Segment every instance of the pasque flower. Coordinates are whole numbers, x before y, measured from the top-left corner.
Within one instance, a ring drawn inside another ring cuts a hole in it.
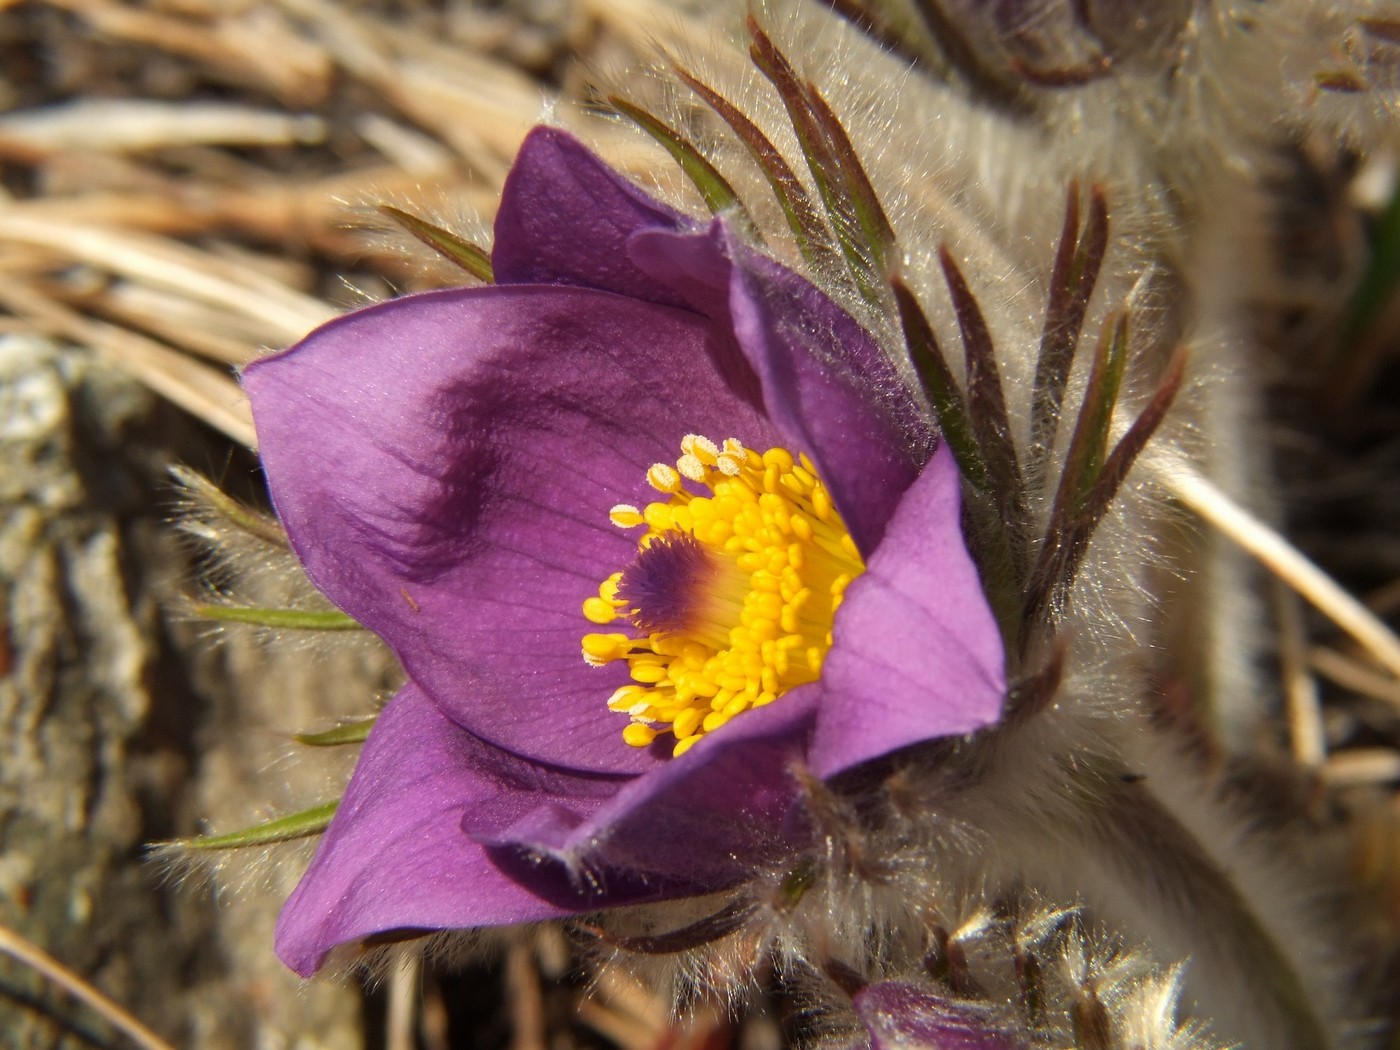
[[[1026,1039],[998,1025],[980,1009],[953,1000],[940,990],[908,981],[890,980],[872,984],[855,993],[852,1009],[865,1031],[864,1037],[851,1044],[850,1050],[915,1050],[920,1047],[940,1050],[1022,1050],[1029,1045]]]
[[[998,718],[1004,691],[1002,643],[959,528],[959,480],[951,457],[881,347],[819,288],[736,237],[722,218],[704,224],[652,200],[561,131],[539,128],[527,138],[503,192],[492,257],[496,284],[410,296],[356,312],[322,327],[294,348],[251,365],[245,375],[274,504],[313,583],[393,648],[409,678],[373,729],[335,819],[279,922],[278,952],[300,974],[315,971],[331,947],[378,933],[512,923],[722,889],[791,853],[804,836],[796,765],[824,779],[924,740],[969,732]]]

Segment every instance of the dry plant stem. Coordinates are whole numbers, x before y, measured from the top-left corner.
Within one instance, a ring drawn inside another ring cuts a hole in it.
[[[185,294],[189,297],[264,320],[277,341],[290,343],[336,315],[333,307],[292,289],[248,267],[210,256],[175,242],[114,229],[104,229],[56,218],[38,218],[0,209],[0,239],[41,246],[144,283]]]
[[[143,1050],[175,1050],[172,1046],[88,982],[38,947],[11,930],[0,926],[0,952],[20,962],[91,1009]]]
[[[298,116],[233,104],[88,99],[0,117],[0,154],[30,164],[41,160],[54,151],[73,150],[123,152],[182,145],[269,146],[313,143],[325,138],[325,123],[315,116]]]
[[[1160,454],[1151,460],[1154,476],[1181,504],[1217,528],[1270,569],[1327,616],[1391,673],[1400,677],[1400,639],[1382,621],[1278,533],[1249,512],[1184,461],[1169,454]]]
[[[579,1021],[625,1050],[650,1050],[657,1045],[659,1033],[632,1017],[604,1006],[595,999],[585,999],[577,1007],[577,1016]]]
[[[417,1013],[416,1006],[420,984],[421,966],[421,956],[416,953],[406,953],[398,966],[394,968],[389,977],[387,1013],[385,1029],[385,1050],[414,1050],[417,1024]]]
[[[1333,649],[1315,646],[1308,655],[1311,666],[1323,677],[1340,686],[1356,693],[1400,708],[1400,682],[1381,674]]]
[[[241,366],[256,358],[263,343],[247,330],[250,326],[243,318],[179,295],[128,282],[117,282],[97,293],[75,297],[74,305],[155,336],[160,340],[212,361],[231,366]]]
[[[318,100],[330,91],[331,67],[323,49],[301,38],[283,22],[280,32],[269,33],[266,19],[255,27],[235,17],[213,19],[207,22],[178,18],[103,0],[48,0],[49,5],[85,17],[100,34],[172,53],[220,70],[241,82],[273,92],[289,104],[307,104]]]
[[[96,349],[156,392],[248,448],[255,447],[256,438],[246,397],[233,378],[204,366],[177,351],[125,329],[93,321],[46,298],[38,289],[10,283],[0,284],[0,306],[50,333]]]
[[[303,243],[330,254],[359,260],[367,254],[363,239],[345,229],[349,202],[392,200],[411,197],[432,186],[437,177],[384,165],[309,182],[281,180],[246,188],[209,183],[161,182],[160,190],[96,190],[75,196],[32,199],[4,206],[4,215],[172,235],[208,234],[226,230],[276,243]],[[452,185],[449,191],[484,216],[495,208],[497,191],[489,187]]]
[[[1386,615],[1400,611],[1400,579],[1395,579],[1368,594],[1365,600],[1367,607],[1379,615]]]
[[[358,15],[343,5],[320,0],[282,0],[282,5],[297,16],[315,23],[328,50],[352,75],[379,90],[393,107],[436,133],[458,155],[489,182],[499,186],[522,137],[538,117],[545,94],[538,87],[500,65],[482,60],[472,63],[473,79],[451,79],[432,69],[434,54],[396,56],[391,48],[396,41],[391,27]],[[455,66],[460,69],[463,59],[459,54]]]
[[[548,1045],[545,1021],[545,1008],[533,951],[527,941],[522,940],[512,945],[506,958],[505,984],[512,1026],[511,1050],[547,1050]]]
[[[1307,641],[1299,596],[1283,580],[1275,578],[1273,596],[1279,635],[1281,674],[1285,697],[1290,743],[1294,759],[1305,767],[1315,767],[1327,760],[1326,745],[1317,683],[1308,665]]]
[[[1400,781],[1400,753],[1386,748],[1364,748],[1339,753],[1331,757],[1321,770],[1324,780],[1333,787],[1364,786]]]
[[[670,1009],[662,1000],[619,966],[605,967],[598,975],[591,994],[578,1004],[578,1020],[627,1050],[650,1050],[664,1043],[670,1030]]]

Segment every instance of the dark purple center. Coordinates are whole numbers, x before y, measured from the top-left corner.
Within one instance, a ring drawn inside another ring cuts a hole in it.
[[[648,632],[682,632],[694,624],[697,605],[705,583],[713,574],[714,568],[710,555],[693,535],[676,532],[663,534],[639,551],[633,563],[624,571],[616,595],[636,611],[630,618],[639,629]]]

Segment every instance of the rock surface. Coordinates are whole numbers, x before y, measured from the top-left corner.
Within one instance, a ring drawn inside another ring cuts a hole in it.
[[[271,933],[278,905],[301,872],[308,846],[237,861],[216,880],[175,878],[146,856],[151,841],[243,826],[333,796],[348,770],[349,754],[295,755],[290,733],[370,710],[376,693],[389,686],[386,658],[363,643],[326,655],[296,646],[269,646],[248,632],[216,637],[181,611],[182,595],[193,591],[195,554],[169,523],[177,497],[165,469],[180,461],[256,492],[255,463],[85,352],[31,336],[9,335],[0,338],[0,575],[4,603],[0,652],[0,921],[86,977],[175,1045],[208,1048],[355,1047],[362,1044],[359,989],[339,983],[303,985],[272,956]],[[116,1041],[103,1021],[14,961],[0,956],[0,1043],[39,1048]]]

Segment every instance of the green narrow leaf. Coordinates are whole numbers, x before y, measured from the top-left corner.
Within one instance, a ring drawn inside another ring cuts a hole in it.
[[[782,909],[789,911],[797,906],[816,882],[816,874],[813,864],[804,863],[785,875],[780,883],[779,892]]]
[[[805,188],[777,148],[758,126],[731,102],[682,67],[674,71],[734,132],[743,143],[767,179],[793,233],[803,257],[818,271],[828,271],[835,255],[829,243],[830,234],[824,221],[813,205]]]
[[[1081,484],[1074,493],[1076,513],[1090,486],[1096,482],[1107,451],[1114,408],[1118,401],[1126,362],[1129,339],[1129,315],[1125,310],[1112,326],[1100,381],[1098,395],[1094,400],[1086,399],[1084,410],[1090,413],[1088,421],[1089,439],[1086,443],[1084,466]]]
[[[1128,313],[1122,312],[1105,324],[1097,349],[1056,495],[1052,524],[1057,519],[1064,522],[1077,515],[1084,497],[1096,481],[1106,453],[1114,409],[1119,395],[1128,341]]]
[[[901,276],[895,275],[890,282],[899,313],[907,347],[924,391],[935,411],[943,438],[948,444],[963,477],[980,489],[988,489],[987,471],[974,436],[963,397],[925,313]]]
[[[1091,189],[1089,217],[1082,233],[1079,227],[1079,188],[1072,181],[1067,194],[1065,220],[1052,274],[1033,388],[1031,454],[1040,462],[1053,448],[1062,412],[1063,397],[1080,342],[1088,304],[1096,286],[1107,247],[1108,217],[1106,197],[1100,187]]]
[[[363,630],[362,624],[342,612],[332,610],[320,611],[209,604],[200,604],[193,607],[192,613],[201,618],[217,621],[247,624],[275,629],[325,631]]]
[[[327,828],[339,804],[339,799],[232,832],[192,837],[176,841],[175,845],[198,850],[218,850],[267,845],[320,834]]]
[[[810,108],[843,175],[847,190],[867,243],[873,249],[877,263],[884,264],[895,241],[894,231],[855,148],[838,117],[811,81],[804,84]]]
[[[207,504],[222,517],[239,529],[271,545],[285,548],[288,544],[288,539],[285,532],[275,518],[255,510],[232,498],[208,478],[190,469],[180,466],[172,466],[170,470],[171,475],[197,498]]]
[[[1082,502],[1079,518],[1091,527],[1103,516],[1138,456],[1164,420],[1181,387],[1189,354],[1185,347],[1179,347],[1173,355],[1151,399],[1106,459],[1092,487]]]
[[[746,209],[731,185],[714,166],[698,149],[667,124],[647,111],[616,95],[607,97],[609,104],[638,125],[669,152],[698,191],[713,214],[727,213],[736,217],[750,237],[761,243],[758,233]]]
[[[968,416],[985,465],[992,498],[997,504],[1004,526],[1013,538],[1012,553],[1018,578],[1024,580],[1028,557],[1027,529],[1029,517],[1023,476],[1014,442],[992,339],[979,305],[947,246],[941,246],[939,256],[960,330],[966,356]]]
[[[492,283],[494,279],[489,253],[481,247],[466,240],[451,232],[412,214],[390,205],[380,205],[380,210],[425,244],[482,281]]]
[[[1151,399],[1105,460],[1074,515],[1061,519],[1058,500],[1028,592],[1026,619],[1033,622],[1064,603],[1076,577],[1079,566],[1095,531],[1107,512],[1138,456],[1164,420],[1183,383],[1188,354],[1181,346],[1173,355]]]
[[[1069,589],[1066,580],[1070,564],[1077,564],[1079,553],[1073,550],[1074,524],[1079,518],[1082,501],[1097,479],[1117,398],[1117,384],[1113,378],[1115,357],[1122,358],[1127,340],[1127,314],[1123,313],[1107,322],[1101,332],[1076,424],[1065,458],[1045,534],[1027,591],[1027,615],[1037,619]]]
[[[756,67],[775,87],[788,113],[795,133],[856,286],[868,301],[879,304],[885,283],[884,265],[887,246],[871,242],[866,229],[873,218],[860,212],[850,183],[853,176],[846,166],[849,160],[838,155],[836,145],[829,137],[829,130],[814,108],[814,90],[802,82],[795,69],[751,15],[747,23],[751,39],[750,55]]]
[[[308,746],[321,747],[363,743],[377,720],[377,716],[372,716],[367,718],[346,722],[331,729],[312,733],[297,733],[295,739],[298,743]]]

